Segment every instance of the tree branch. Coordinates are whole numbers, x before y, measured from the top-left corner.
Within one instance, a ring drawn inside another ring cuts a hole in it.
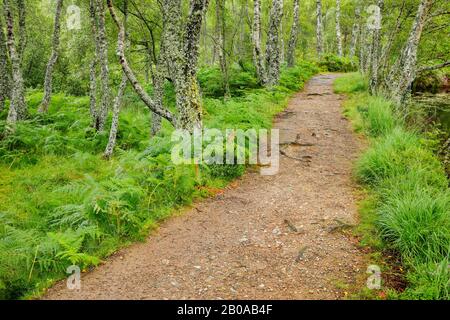
[[[450,61],[446,61],[446,62],[439,64],[431,66],[426,66],[419,69],[418,70],[419,73],[427,71],[438,70],[436,69],[446,68],[444,67],[450,66]]]
[[[129,65],[127,59],[125,55],[125,30],[123,24],[119,20],[114,9],[112,0],[107,0],[107,3],[112,19],[119,29],[118,46],[117,53],[119,57],[120,63],[132,86],[135,91],[151,111],[162,117],[166,119],[170,122],[175,126],[176,120],[174,115],[168,110],[157,105],[149,95],[145,91],[139,82],[133,71]]]

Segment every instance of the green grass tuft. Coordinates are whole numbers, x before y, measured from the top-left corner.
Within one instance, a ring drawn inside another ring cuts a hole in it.
[[[361,223],[357,230],[362,239],[362,244],[369,245],[377,250],[394,249],[400,256],[407,272],[408,287],[404,293],[394,296],[407,299],[449,299],[450,281],[449,259],[450,255],[450,201],[449,182],[442,164],[429,146],[426,137],[416,131],[409,128],[396,116],[390,103],[382,97],[373,97],[359,91],[366,86],[361,85],[362,77],[356,74],[350,74],[336,81],[336,92],[354,93],[346,104],[344,112],[353,122],[355,129],[366,134],[370,139],[370,146],[357,162],[355,168],[355,175],[358,181],[368,188],[369,199],[360,206],[361,216]]]

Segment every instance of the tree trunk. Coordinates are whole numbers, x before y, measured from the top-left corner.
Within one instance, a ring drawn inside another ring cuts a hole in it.
[[[17,0],[18,11],[19,21],[19,36],[18,51],[20,62],[20,66],[22,67],[23,62],[24,58],[24,54],[27,42],[26,16],[26,13],[25,0]]]
[[[295,66],[296,54],[296,49],[298,40],[299,26],[299,4],[300,0],[294,0],[293,22],[291,30],[290,37],[288,45],[288,49],[287,60],[288,67],[293,67]]]
[[[341,2],[340,0],[336,0],[336,32],[337,48],[337,52],[339,57],[342,57],[343,55],[342,35],[341,28],[341,21],[340,23],[341,15]]]
[[[316,2],[317,16],[316,23],[317,21],[316,28],[317,48],[317,53],[320,59],[322,57],[324,52],[323,31],[323,25],[322,6],[322,2],[321,0],[317,0]]]
[[[434,1],[432,0],[421,0],[411,32],[399,59],[389,77],[387,85],[389,88],[389,95],[398,106],[402,105],[406,100],[411,89],[411,86],[417,75],[417,54],[419,45],[423,30],[425,26],[432,6]]]
[[[253,56],[254,62],[256,69],[257,76],[261,85],[265,85],[267,81],[262,50],[262,46],[261,15],[261,5],[260,0],[254,0],[254,9],[253,28],[252,32],[253,42]]]
[[[366,64],[367,52],[367,44],[366,40],[367,30],[367,26],[364,24],[362,24],[360,29],[359,46],[359,69],[361,73],[365,74],[366,70],[365,68]]]
[[[280,75],[280,63],[281,59],[280,44],[280,30],[283,14],[283,0],[273,0],[270,15],[268,35],[266,50],[266,58],[267,80],[267,85],[270,87],[278,84]]]
[[[9,88],[10,72],[8,66],[8,59],[7,52],[6,37],[4,33],[3,17],[0,17],[0,113],[4,109],[6,100],[9,96]]]
[[[94,44],[93,57],[90,66],[90,84],[89,89],[90,95],[89,93],[90,99],[90,112],[92,120],[92,125],[95,129],[97,126],[97,70],[96,72],[98,61],[99,43],[98,39],[97,22],[97,18],[95,0],[90,0],[90,11],[91,27]]]
[[[101,70],[100,76],[102,89],[101,94],[101,99],[100,106],[97,113],[96,129],[100,132],[104,131],[104,127],[105,125],[109,107],[110,99],[109,74],[108,57],[108,47],[105,20],[105,10],[103,0],[97,0],[98,24],[98,30],[99,52],[98,56]]]
[[[119,123],[120,111],[123,97],[128,81],[127,75],[123,71],[122,79],[118,89],[118,91],[113,103],[113,114],[110,132],[108,143],[106,149],[104,153],[104,158],[109,159],[112,157],[117,140],[117,135],[119,128]],[[125,37],[125,41],[127,41],[127,36],[126,32],[128,16],[128,0],[124,0],[123,6],[124,20]]]
[[[14,21],[13,16],[9,2],[9,0],[4,0],[4,9],[7,31],[7,43],[12,70],[12,90],[10,107],[7,119],[7,123],[10,125],[14,125],[18,121],[25,119],[27,117],[28,113],[27,107],[25,101],[25,95],[24,84],[21,66],[20,56],[16,49],[14,31]],[[24,9],[19,7],[19,12],[24,12]],[[22,34],[19,38],[25,38]],[[17,2],[23,5],[22,1]]]
[[[165,118],[173,124],[176,125],[176,120],[174,115],[170,111],[160,107],[154,103],[153,99],[148,95],[139,82],[133,71],[129,65],[128,61],[125,54],[125,40],[126,36],[125,30],[123,24],[119,20],[114,9],[112,0],[107,0],[109,10],[114,22],[119,29],[118,42],[118,46],[117,53],[119,57],[119,61],[125,74],[126,74],[129,81],[134,90],[138,95],[147,107],[153,112]]]
[[[209,2],[208,0],[191,0],[190,11],[188,19],[183,44],[184,42],[183,58],[184,64],[181,69],[183,70],[183,77],[179,77],[175,82],[177,85],[176,91],[178,92],[177,97],[177,104],[180,115],[178,123],[179,128],[191,131],[202,126],[202,105],[200,89],[197,79],[197,68],[198,61],[200,36],[203,17]]]
[[[369,84],[369,90],[370,94],[375,95],[378,93],[379,85],[379,64],[381,52],[381,40],[382,18],[382,12],[384,5],[384,0],[378,0],[379,13],[377,17],[376,25],[373,28],[373,41],[372,45],[371,66],[371,72]]]
[[[360,34],[361,22],[361,8],[358,6],[355,10],[355,21],[352,28],[352,35],[349,53],[350,57],[355,57],[356,55],[356,49],[358,41],[358,35]]]
[[[60,37],[60,21],[63,3],[63,0],[57,0],[55,15],[54,24],[54,30],[52,44],[52,53],[49,61],[47,66],[44,85],[44,96],[39,109],[39,112],[44,113],[48,112],[48,108],[51,98],[52,92],[52,88],[53,70],[56,63],[59,55]]]
[[[225,18],[225,5],[224,0],[216,0],[216,21],[217,43],[219,55],[219,59],[223,80],[223,85],[225,99],[230,97],[229,77],[228,66],[226,56],[226,50],[225,37],[226,33]]]

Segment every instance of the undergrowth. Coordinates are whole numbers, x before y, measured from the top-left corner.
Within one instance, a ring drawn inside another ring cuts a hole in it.
[[[364,206],[360,207],[362,223],[358,230],[362,237],[362,244],[371,246],[378,250],[397,252],[405,269],[408,286],[405,291],[394,294],[395,298],[408,299],[450,299],[450,275],[449,268],[450,246],[450,196],[449,183],[441,162],[429,147],[426,137],[415,128],[411,128],[395,112],[390,102],[382,97],[369,96],[366,92],[363,77],[357,74],[350,74],[336,81],[336,91],[353,94],[346,104],[344,113],[351,118],[356,129],[370,138],[370,146],[357,162],[355,169],[355,178],[367,188],[369,196]]]
[[[171,127],[164,122],[162,133],[148,141],[150,118],[148,111],[130,91],[125,95],[125,105],[121,114],[116,156],[110,161],[102,160],[102,154],[108,139],[107,134],[98,134],[90,127],[89,102],[87,97],[73,97],[58,93],[53,96],[48,116],[37,114],[36,110],[42,98],[42,92],[32,91],[26,96],[31,112],[30,119],[18,124],[15,133],[0,137],[0,299],[16,299],[36,296],[55,281],[65,276],[67,267],[77,265],[84,269],[97,265],[103,258],[113,253],[120,247],[145,238],[149,231],[178,208],[190,204],[194,199],[210,195],[212,191],[225,186],[227,182],[243,174],[246,167],[226,165],[201,166],[199,172],[192,165],[174,165],[171,160]],[[231,76],[232,97],[224,100],[217,69],[203,69],[199,76],[204,96],[205,126],[211,128],[254,129],[271,127],[273,116],[283,110],[290,95],[301,88],[318,69],[310,63],[301,62],[295,68],[283,70],[280,85],[269,90],[259,87],[252,71],[234,67]],[[0,114],[0,132],[4,132],[6,111]],[[171,88],[167,88],[169,106]]]

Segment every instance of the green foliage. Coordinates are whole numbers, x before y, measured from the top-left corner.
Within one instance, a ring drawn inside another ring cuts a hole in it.
[[[413,93],[422,92],[438,93],[440,89],[442,89],[445,85],[446,79],[445,75],[442,71],[438,70],[438,71],[423,72],[419,74],[413,83],[412,88]]]
[[[350,73],[336,79],[334,86],[335,93],[349,93],[366,92],[368,88],[367,81],[361,73],[356,72],[354,73]]]
[[[319,72],[318,67],[308,62],[304,61],[300,61],[296,66],[292,68],[288,68],[284,69],[281,75],[280,80],[280,85],[290,90],[297,91],[303,88],[306,81],[313,75]]]
[[[203,67],[198,74],[199,81],[202,91],[204,97],[217,98],[223,97],[225,95],[224,86],[224,79],[221,71],[219,67]],[[233,65],[229,72],[229,80],[230,94],[233,96],[240,96],[245,94],[246,90],[253,89],[260,87],[257,79],[252,71],[253,70],[244,70],[238,65]]]
[[[98,264],[101,260],[129,242],[144,239],[150,229],[177,209],[192,202],[196,198],[208,195],[208,188],[214,188],[243,175],[246,167],[242,165],[202,165],[198,169],[191,165],[175,165],[171,160],[171,129],[164,121],[162,133],[149,141],[149,112],[134,95],[127,93],[121,115],[116,156],[110,161],[103,160],[101,155],[106,145],[107,135],[97,133],[90,128],[89,101],[87,97],[75,97],[58,94],[53,96],[49,114],[39,115],[36,111],[43,94],[35,89],[26,96],[31,112],[30,119],[18,124],[15,132],[0,138],[0,299],[16,299],[28,295],[37,294],[55,280],[64,277],[68,266],[75,264],[83,269]],[[273,116],[284,108],[291,93],[302,85],[317,69],[311,64],[303,62],[297,68],[283,71],[284,84],[272,90],[257,88],[247,80],[251,71],[238,71],[232,76],[234,96],[224,101],[222,97],[204,99],[205,115],[205,127],[223,129],[271,128]],[[204,92],[216,92],[215,82],[205,81],[202,88]],[[167,104],[173,105],[173,86],[166,85]],[[0,132],[4,132],[6,113],[0,115]]]
[[[449,299],[450,277],[448,262],[450,255],[450,193],[448,187],[449,183],[441,163],[428,146],[427,139],[418,133],[407,128],[405,124],[396,117],[389,102],[379,97],[371,97],[365,94],[358,94],[348,101],[345,113],[357,122],[357,126],[371,138],[371,147],[360,157],[355,169],[356,178],[368,187],[370,196],[369,205],[361,207],[363,224],[359,229],[365,243],[380,249],[390,248],[398,252],[407,270],[408,288],[400,297],[410,299]],[[348,91],[353,92],[352,85],[347,85]],[[354,76],[355,83],[360,81]]]
[[[335,72],[353,72],[357,70],[358,63],[356,58],[342,57],[337,56],[333,54],[327,54],[320,60],[318,64],[322,71]]]

